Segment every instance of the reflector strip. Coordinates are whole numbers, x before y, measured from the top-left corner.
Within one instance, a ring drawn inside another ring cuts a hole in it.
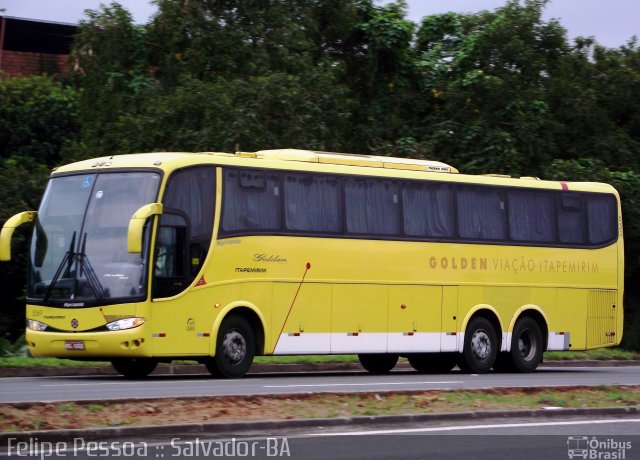
[[[209,337],[210,335],[210,333],[197,333],[196,336],[201,337]]]
[[[355,337],[359,335],[359,333],[347,333],[347,336],[351,337]]]
[[[414,333],[412,332],[407,332],[403,333],[403,336],[414,336]]]
[[[292,337],[296,337],[300,336],[300,333],[289,333],[288,336]]]
[[[166,337],[166,333],[155,333],[157,334],[153,334],[152,337],[157,337],[162,338]]]

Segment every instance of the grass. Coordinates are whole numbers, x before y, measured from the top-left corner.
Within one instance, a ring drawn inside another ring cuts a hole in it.
[[[357,355],[298,355],[294,356],[260,356],[255,358],[254,362],[262,364],[309,364],[332,363],[343,363],[358,362]]]
[[[570,351],[566,352],[547,352],[544,356],[545,360],[640,360],[640,352],[630,351],[614,348],[602,348],[593,350],[578,352],[574,352]]]
[[[640,360],[640,353],[618,349],[602,348],[583,352],[547,352],[544,356],[544,360]],[[66,359],[46,358],[0,357],[0,367],[70,367],[93,366],[107,366],[109,362],[93,361],[79,361]],[[357,355],[299,355],[295,356],[260,356],[255,358],[254,362],[258,364],[310,364],[358,362]],[[196,361],[174,361],[174,364],[196,364]]]
[[[65,403],[60,403],[56,405],[56,410],[60,413],[67,413],[71,412],[76,408],[76,404],[72,402],[68,403],[69,402]]]
[[[91,366],[101,366],[108,365],[108,362],[92,361],[82,361],[54,358],[43,358],[21,357],[0,357],[0,367],[68,367]]]
[[[119,401],[83,402],[0,404],[0,431],[11,432],[38,429],[61,429],[118,426],[222,422],[276,419],[325,418],[413,414],[426,414],[507,410],[537,410],[553,407],[576,408],[617,407],[638,407],[640,403],[640,386],[600,386],[596,387],[539,388],[504,388],[469,390],[400,391],[376,393],[301,394],[175,398]]]

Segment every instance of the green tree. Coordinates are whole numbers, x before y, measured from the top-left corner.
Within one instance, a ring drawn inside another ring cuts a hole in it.
[[[617,49],[607,49],[598,45],[592,38],[578,38],[570,54],[566,55],[549,89],[550,108],[557,125],[555,140],[558,158],[573,159],[584,157],[598,158],[613,168],[640,168],[640,95],[640,53],[633,39],[628,45]]]
[[[77,96],[74,90],[46,77],[20,77],[0,80],[0,222],[4,223],[9,217],[21,211],[37,209],[50,169],[60,163],[64,151],[77,140],[80,128],[78,116]],[[0,264],[0,290],[2,297],[0,304],[0,336],[10,333],[12,341],[24,327],[24,289],[27,269],[29,228],[18,229],[14,238],[13,261]]]
[[[98,11],[86,10],[88,19],[81,21],[75,39],[71,57],[76,85],[79,90],[79,105],[83,120],[81,141],[68,156],[68,160],[99,156],[103,154],[128,153],[120,147],[121,138],[116,122],[123,113],[133,110],[147,98],[151,98],[153,93],[149,90],[157,85],[149,75],[146,41],[146,27],[134,25],[131,15],[120,4],[112,3]]]
[[[18,229],[14,234],[12,248],[12,261],[0,263],[0,291],[2,295],[0,303],[0,337],[9,336],[11,342],[24,331],[25,305],[25,288],[27,275],[29,239],[32,228],[28,225]],[[14,214],[27,210],[36,210],[43,192],[49,171],[47,167],[30,161],[26,162],[13,158],[1,158],[0,163],[0,222],[3,223]]]
[[[562,57],[567,51],[565,31],[555,21],[545,22],[541,19],[546,0],[528,0],[522,5],[516,1],[508,1],[505,6],[494,11],[468,15],[451,13],[424,18],[417,35],[416,44],[424,71],[423,95],[425,128],[422,135],[429,154],[445,161],[454,161],[468,172],[536,173],[540,166],[550,161],[556,150],[553,142],[554,120],[549,115],[549,104],[546,97],[546,88]]]
[[[353,102],[350,97],[344,69],[332,46],[340,42],[335,28],[325,20],[334,9],[345,9],[342,2],[309,2],[298,0],[279,2],[214,1],[188,2],[181,0],[160,0],[158,14],[144,30],[133,27],[129,13],[116,4],[89,13],[89,18],[81,24],[73,55],[77,63],[76,81],[80,91],[84,120],[81,157],[103,153],[122,153],[146,150],[233,150],[237,144],[244,149],[283,145],[338,150],[353,139],[346,121],[351,119]],[[317,53],[319,41],[325,48]],[[352,7],[365,1],[350,2]]]
[[[59,163],[62,149],[77,138],[80,128],[78,117],[77,95],[74,90],[48,78],[36,76],[7,79],[0,79],[0,159],[14,158],[21,162],[43,164],[52,167]]]

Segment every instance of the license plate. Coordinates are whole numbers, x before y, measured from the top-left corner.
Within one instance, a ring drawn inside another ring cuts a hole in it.
[[[66,350],[75,351],[81,351],[85,350],[85,345],[84,341],[65,341],[65,348]]]

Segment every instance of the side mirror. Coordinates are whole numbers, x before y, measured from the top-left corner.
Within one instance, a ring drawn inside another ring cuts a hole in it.
[[[26,211],[15,215],[6,221],[0,233],[0,261],[11,261],[11,242],[12,236],[16,228],[25,223],[34,221],[37,215],[37,211]]]
[[[162,203],[150,203],[139,208],[133,215],[130,220],[128,228],[128,236],[127,241],[129,253],[138,253],[142,252],[142,246],[143,228],[145,223],[148,218],[154,215],[161,215],[163,211],[163,207]]]

